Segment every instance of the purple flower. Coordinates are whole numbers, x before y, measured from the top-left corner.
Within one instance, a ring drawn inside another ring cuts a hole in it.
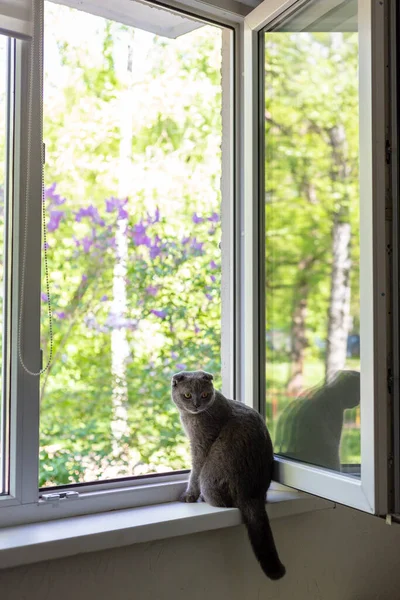
[[[158,257],[161,253],[162,248],[160,244],[161,240],[159,236],[157,234],[152,244],[151,243],[150,252],[150,258],[153,260]]]
[[[208,217],[208,221],[215,222],[213,223],[219,222],[220,218],[218,214],[215,212],[214,211],[210,217]]]
[[[45,196],[46,198],[51,197],[53,197],[56,187],[57,184],[55,182],[49,186],[45,191]]]
[[[193,223],[198,224],[203,222],[205,220],[196,213],[194,213],[192,217],[192,219]]]
[[[131,235],[134,243],[137,246],[146,245],[144,246],[150,247],[151,245],[151,240],[147,235],[133,231]]]
[[[63,311],[56,311],[55,314],[59,319],[65,319],[66,315],[67,314]]]
[[[210,276],[212,282],[215,283],[216,281],[216,277],[213,275]]]
[[[141,220],[140,222],[134,225],[131,231],[131,236],[136,246],[144,245],[150,248],[151,244],[151,239],[146,235],[147,227]]]
[[[113,212],[115,209],[116,208],[115,203],[116,199],[112,197],[113,198],[107,199],[105,200],[106,206],[106,212],[109,213]]]
[[[215,270],[219,268],[215,261],[213,260],[212,260],[209,265],[211,269]]]
[[[177,363],[176,366],[176,370],[177,368],[180,372],[181,371],[186,369],[186,365],[182,363]]]
[[[153,260],[158,257],[161,253],[161,249],[159,246],[155,245],[152,245],[150,249],[150,258]]]
[[[208,234],[210,235],[214,235],[216,231],[216,229],[214,228],[212,228],[208,230]]]
[[[201,330],[200,329],[197,325],[196,325],[194,329],[194,332],[197,334],[199,334]]]
[[[60,224],[60,222],[65,213],[63,211],[53,210],[50,213],[50,219],[47,226],[47,230],[50,232],[53,232],[57,230]]]
[[[179,355],[177,354],[179,353],[177,353],[173,351],[172,353],[171,351],[171,358],[175,360],[176,359],[177,359]]]
[[[49,245],[47,241],[46,243],[43,244],[43,248],[44,250],[48,250],[49,249]]]
[[[121,329],[126,328],[131,329],[135,329],[137,325],[137,321],[130,319],[128,319],[121,314],[110,313],[106,321],[106,326],[115,329]]]
[[[191,243],[191,248],[195,251],[203,252],[203,242],[199,242],[198,243],[197,238],[193,238],[192,242]]]
[[[146,290],[145,290],[147,294],[152,296],[156,296],[158,292],[158,288],[150,285],[150,286],[147,287]]]
[[[82,240],[82,245],[85,253],[88,253],[90,250],[92,244],[92,240],[85,236]]]
[[[55,193],[56,185],[56,183],[53,183],[45,192],[45,198],[51,200],[49,201],[55,205],[61,205],[65,203],[66,199]]]
[[[135,224],[133,228],[134,232],[140,234],[144,234],[146,233],[147,227],[143,222],[143,221],[138,222],[140,223]]]
[[[128,213],[125,208],[121,207],[120,207],[118,211],[118,217],[117,217],[119,220],[124,219],[128,219]]]
[[[165,310],[157,310],[153,309],[149,312],[162,319],[166,319],[164,318],[168,315],[167,314]]]
[[[86,274],[83,274],[81,279],[82,283],[86,282],[88,278]]]
[[[190,237],[184,237],[185,238],[182,238],[181,242],[184,246],[185,245],[190,241]]]
[[[88,217],[96,224],[102,226],[106,225],[104,221],[100,216],[97,208],[92,205],[88,206],[90,207],[78,209],[80,210],[75,213],[75,222],[81,222],[82,218]]]
[[[48,302],[48,295],[46,293],[42,292],[41,295],[41,300],[44,302]]]
[[[207,292],[206,297],[210,302],[213,298],[212,295],[208,293]]]
[[[109,213],[113,212],[113,211],[122,209],[127,203],[128,202],[128,198],[122,199],[120,199],[113,197],[110,198],[105,200],[106,204],[106,212]],[[122,218],[124,217],[119,217]]]
[[[116,241],[115,236],[111,236],[113,237],[109,238],[107,243],[108,247],[115,249],[116,249]],[[101,249],[101,246],[100,247]]]
[[[102,302],[104,302],[108,300],[108,296],[107,295],[103,295],[100,300]]]

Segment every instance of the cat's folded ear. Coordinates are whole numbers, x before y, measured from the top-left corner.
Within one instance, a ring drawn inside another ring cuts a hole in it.
[[[202,376],[202,380],[203,379],[210,382],[213,381],[214,378],[212,374],[211,373],[203,372]]]
[[[176,373],[172,378],[172,385],[175,386],[186,378],[186,374],[184,373]]]

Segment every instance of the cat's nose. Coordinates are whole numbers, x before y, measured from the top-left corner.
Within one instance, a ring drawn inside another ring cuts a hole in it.
[[[194,407],[197,408],[199,407],[199,403],[198,400],[194,399],[193,402]]]

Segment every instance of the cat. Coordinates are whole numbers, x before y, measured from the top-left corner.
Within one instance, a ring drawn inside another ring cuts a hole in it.
[[[352,370],[340,370],[331,382],[308,392],[305,397],[296,399],[285,408],[278,421],[275,438],[275,452],[297,460],[337,471],[341,471],[340,452],[340,444],[345,410],[353,408],[360,404],[360,373]]]
[[[222,507],[235,507],[240,509],[254,553],[266,575],[271,579],[279,579],[285,575],[286,570],[279,558],[265,507],[266,493],[271,481],[274,456],[271,439],[261,416],[254,410],[240,402],[228,399],[213,387],[213,375],[202,371],[176,373],[171,379],[172,398],[180,413],[181,421],[190,441],[192,460],[192,468],[188,486],[180,499],[185,502],[196,502],[199,498],[213,506]]]

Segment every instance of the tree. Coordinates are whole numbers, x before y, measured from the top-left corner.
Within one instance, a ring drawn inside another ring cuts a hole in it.
[[[291,396],[302,394],[306,388],[331,377],[347,363],[347,339],[351,323],[357,328],[359,308],[358,263],[359,250],[358,143],[357,34],[303,33],[274,33],[266,34],[266,103],[265,120],[266,142],[266,206],[267,326],[273,340],[267,351],[267,381],[270,397],[277,393],[281,396],[281,411]],[[290,343],[278,343],[278,337],[284,335]]]
[[[148,34],[148,69],[139,87],[133,88],[135,107],[131,135],[120,126],[120,108],[125,85],[113,65],[124,43],[126,30],[98,19],[57,6],[47,6],[49,44],[62,63],[49,65],[46,79],[45,136],[47,147],[46,179],[52,300],[55,308],[55,361],[42,382],[41,435],[41,484],[60,483],[186,467],[190,456],[176,410],[170,400],[170,376],[182,368],[205,368],[220,374],[220,242],[219,193],[221,128],[220,119],[220,62],[221,34],[217,28],[204,28],[176,40],[165,41]],[[126,339],[130,355],[125,357],[124,428],[115,445],[115,382],[113,378],[112,337]],[[125,232],[127,264],[121,280],[126,291],[126,310],[114,311],[115,258],[118,253],[118,235]],[[129,177],[120,188],[124,174],[117,170],[122,146],[131,138]],[[46,322],[43,318],[42,344],[45,348],[47,337]],[[78,18],[85,22],[85,29],[76,26]],[[73,36],[68,19],[74,20]],[[56,25],[62,17],[63,31]]]

